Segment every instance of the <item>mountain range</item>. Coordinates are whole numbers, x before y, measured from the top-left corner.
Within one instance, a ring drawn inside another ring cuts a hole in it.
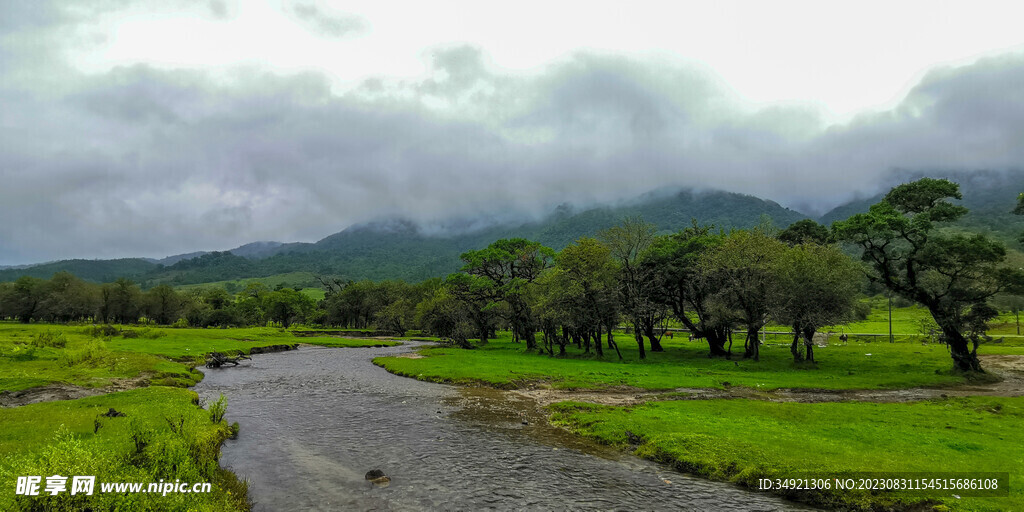
[[[0,270],[0,281],[12,281],[23,275],[46,278],[59,271],[67,271],[89,281],[107,282],[123,276],[148,287],[163,283],[182,285],[264,276],[301,271],[340,276],[347,279],[400,279],[416,281],[458,271],[460,253],[483,247],[500,238],[525,237],[559,250],[581,236],[592,236],[628,217],[638,216],[655,225],[659,232],[673,232],[697,222],[725,229],[751,227],[769,219],[778,228],[809,216],[764,199],[730,192],[680,190],[652,192],[624,203],[579,209],[565,203],[540,220],[437,234],[434,230],[426,230],[410,219],[393,218],[355,225],[313,243],[254,242],[223,252],[192,252],[159,259],[67,260]],[[1014,247],[1017,235],[1024,230],[1024,218],[1010,214],[1018,193],[1024,190],[1024,173],[979,171],[967,173],[928,173],[932,176],[946,177],[960,183],[964,204],[972,211],[954,228],[988,233]],[[845,203],[815,219],[827,225],[865,210],[885,194],[880,194]],[[918,179],[924,174],[895,170],[890,181],[894,184]],[[457,218],[450,225],[461,224]]]

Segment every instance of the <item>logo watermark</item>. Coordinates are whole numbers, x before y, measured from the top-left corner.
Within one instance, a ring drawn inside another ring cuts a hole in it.
[[[93,495],[97,490],[96,477],[91,475],[85,476],[71,476],[53,475],[48,477],[36,476],[19,476],[16,483],[15,494],[24,496],[57,495],[66,491],[71,495]],[[99,482],[98,493],[142,493],[159,494],[164,497],[168,494],[207,493],[212,492],[212,485],[208,483],[190,483],[177,480],[171,482],[162,479],[158,482]]]

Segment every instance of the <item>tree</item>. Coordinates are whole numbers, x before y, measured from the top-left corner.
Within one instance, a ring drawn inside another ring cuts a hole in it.
[[[484,249],[466,252],[460,256],[464,264],[462,271],[470,275],[485,278],[492,282],[495,294],[493,300],[500,300],[508,304],[510,312],[509,322],[516,340],[526,340],[527,350],[536,349],[535,330],[536,332],[535,318],[527,300],[529,287],[551,263],[554,254],[553,250],[536,242],[520,238],[497,240]]]
[[[831,234],[828,228],[811,219],[804,219],[794,223],[778,234],[778,239],[788,245],[793,246],[803,243],[815,243],[821,245],[825,245],[831,242]]]
[[[794,337],[791,347],[794,360],[801,361],[805,357],[809,361],[814,361],[813,336],[820,327],[848,321],[854,312],[861,273],[856,263],[833,245],[824,246],[813,243],[803,243],[782,252],[772,263],[773,289],[769,295],[771,315],[777,322],[792,326]],[[801,355],[797,343],[803,337],[807,356]]]
[[[639,218],[625,218],[621,224],[600,232],[598,237],[609,249],[612,257],[617,261],[619,269],[619,301],[622,313],[632,324],[641,360],[646,357],[643,335],[647,335],[651,345],[651,350],[655,352],[663,351],[659,338],[655,335],[654,328],[665,316],[665,307],[654,299],[654,285],[650,267],[642,265],[642,258],[654,239],[655,227]]]
[[[455,273],[448,276],[445,281],[446,296],[456,300],[465,311],[465,317],[473,326],[480,343],[484,344],[488,342],[489,335],[493,328],[495,313],[493,302],[498,296],[494,286],[494,281],[483,277],[460,273]]]
[[[291,288],[283,288],[267,294],[264,300],[266,315],[272,321],[281,323],[284,328],[288,328],[292,323],[304,321],[308,315],[312,313],[316,306],[315,301],[311,298]]]
[[[144,309],[147,315],[159,324],[166,325],[170,324],[178,319],[182,309],[183,303],[182,297],[169,285],[165,284],[161,284],[150,289],[144,295]]]
[[[101,285],[101,316],[107,321],[113,321],[119,323],[131,323],[138,320],[140,312],[142,293],[137,284],[127,278],[119,278],[114,282]]]
[[[468,339],[473,329],[467,316],[467,312],[460,300],[453,296],[449,286],[443,286],[434,290],[416,305],[416,322],[431,333],[450,341],[455,345],[464,348],[473,348]]]
[[[728,310],[721,304],[719,292],[724,285],[721,275],[709,272],[707,267],[700,264],[702,257],[721,245],[725,235],[721,233],[712,233],[712,226],[698,226],[695,222],[693,226],[676,233],[656,238],[644,256],[643,264],[651,278],[655,292],[654,299],[669,307],[674,317],[688,328],[693,336],[707,341],[710,357],[730,356],[725,346],[727,340],[729,323]]]
[[[773,267],[775,262],[786,249],[786,245],[758,228],[751,231],[741,230],[731,232],[713,249],[704,253],[699,263],[704,274],[716,276],[715,282],[721,285],[716,293],[717,299],[727,307],[735,321],[745,327],[747,333],[744,357],[759,360],[759,333],[768,320],[771,296],[775,292]]]
[[[566,247],[556,256],[555,265],[541,280],[543,291],[539,295],[543,320],[548,320],[543,329],[550,353],[552,341],[559,341],[560,353],[564,353],[565,341],[570,334],[583,339],[585,350],[589,352],[591,339],[598,355],[603,356],[601,339],[602,329],[609,334],[611,326],[608,320],[617,314],[618,302],[618,283],[619,269],[608,247],[594,239],[585,237]],[[558,337],[556,333],[557,325],[563,328],[563,337]],[[613,340],[609,338],[609,348],[619,349]]]
[[[9,310],[12,316],[22,323],[28,323],[35,319],[39,313],[45,290],[45,281],[34,277],[24,276],[14,282],[7,294],[5,308]]]
[[[381,309],[376,315],[376,324],[379,329],[393,332],[399,337],[404,336],[406,331],[410,329],[414,321],[416,303],[410,297],[400,297]]]
[[[958,184],[942,179],[925,178],[895,187],[866,213],[855,215],[832,226],[837,239],[852,243],[862,251],[862,258],[870,267],[868,278],[883,284],[895,294],[919,303],[927,308],[940,328],[957,370],[982,372],[976,352],[982,335],[977,327],[994,317],[994,310],[986,303],[989,298],[1003,290],[1020,287],[1024,279],[1024,273],[1003,266],[1006,251],[1002,244],[983,235],[948,234],[939,231],[937,225],[957,220],[967,213],[967,209],[947,200],[961,198]]]
[[[86,318],[95,314],[98,303],[98,285],[87,283],[67,272],[57,272],[48,282],[42,283],[42,294],[39,309],[40,315],[50,321],[66,322]]]

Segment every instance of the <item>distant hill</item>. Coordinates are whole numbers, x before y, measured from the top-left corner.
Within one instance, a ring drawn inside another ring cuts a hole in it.
[[[126,259],[100,260],[87,260],[81,259],[57,261],[23,268],[16,268],[0,270],[0,281],[13,281],[22,276],[28,276],[47,279],[57,272],[66,271],[86,280],[96,282],[109,282],[121,277],[137,279],[146,274],[159,268],[158,264],[139,258],[130,258]]]
[[[915,180],[925,176],[948,179],[960,184],[960,190],[963,197],[961,203],[970,210],[968,214],[954,225],[956,228],[988,234],[1012,246],[1016,246],[1019,234],[1024,231],[1024,216],[1014,215],[1010,213],[1016,204],[1018,194],[1024,191],[1024,171],[1013,172],[1009,171],[938,172],[928,173],[900,171],[893,173],[889,184],[885,187],[886,191],[893,186]],[[882,193],[872,197],[856,200],[839,206],[823,215],[818,221],[828,226],[836,220],[843,220],[854,214],[866,212],[870,206],[881,200],[886,194]]]
[[[459,255],[468,250],[480,248],[500,238],[523,237],[539,241],[558,250],[582,236],[592,236],[630,216],[640,216],[663,232],[672,232],[690,225],[693,220],[725,229],[753,227],[765,216],[781,228],[807,216],[753,196],[716,191],[704,192],[682,190],[671,194],[649,194],[622,205],[590,208],[577,211],[567,206],[560,207],[541,222],[501,225],[445,236],[425,234],[413,221],[406,219],[387,219],[353,226],[314,243],[255,242],[230,251],[179,255],[154,262],[141,259],[94,261],[93,266],[107,265],[101,269],[87,269],[70,261],[57,262],[27,269],[0,271],[0,280],[12,280],[25,273],[45,278],[60,270],[67,270],[92,281],[108,281],[121,276],[132,278],[147,287],[162,283],[181,285],[267,276],[295,272],[308,272],[337,275],[352,279],[403,279],[413,281],[457,271],[460,266]],[[84,275],[74,270],[91,270]]]

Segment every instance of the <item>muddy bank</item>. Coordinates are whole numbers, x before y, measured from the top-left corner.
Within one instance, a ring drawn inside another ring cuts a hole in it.
[[[151,375],[148,374],[132,378],[124,379],[114,379],[108,386],[92,388],[61,383],[57,383],[15,391],[0,391],[0,407],[7,408],[36,403],[60,400],[70,400],[116,392],[125,391],[141,387],[148,386]]]
[[[151,372],[146,372],[138,376],[130,378],[112,379],[108,385],[100,387],[87,387],[64,383],[54,383],[16,391],[0,391],[0,407],[7,408],[43,402],[63,400],[70,400],[129,390],[150,385],[150,379],[155,375]],[[251,347],[249,354],[262,354],[294,350],[298,348],[300,344],[281,344],[259,347]],[[209,354],[203,356],[204,360]]]
[[[954,397],[979,396],[1024,396],[1024,355],[981,355],[983,366],[991,374],[999,378],[998,382],[969,383],[948,387],[864,390],[853,389],[839,390],[797,388],[762,391],[747,387],[707,388],[682,388],[654,391],[623,386],[599,390],[572,390],[548,388],[534,385],[529,388],[511,390],[516,394],[535,400],[541,407],[562,401],[576,401],[615,406],[630,406],[653,400],[680,400],[747,399],[786,402],[812,403],[846,401],[880,402],[884,403],[918,401]]]

